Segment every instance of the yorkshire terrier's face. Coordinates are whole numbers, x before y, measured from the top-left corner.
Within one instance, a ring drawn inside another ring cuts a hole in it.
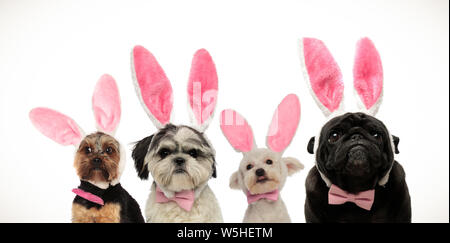
[[[207,141],[203,134],[187,126],[176,126],[169,124],[153,135],[145,138],[137,143],[132,154],[138,174],[141,179],[147,179],[150,172],[158,185],[172,191],[191,190],[204,183],[212,176],[216,177],[214,153],[213,149]]]
[[[109,135],[100,132],[96,132],[85,137],[80,144],[75,157],[74,166],[80,179],[95,182],[110,182],[119,177],[120,147],[119,142]]]

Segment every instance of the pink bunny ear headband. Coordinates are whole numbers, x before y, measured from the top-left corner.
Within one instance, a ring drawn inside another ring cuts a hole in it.
[[[98,131],[114,136],[120,120],[121,114],[120,96],[116,82],[109,74],[104,74],[98,81],[95,88],[92,99],[92,107]],[[29,117],[34,126],[43,134],[58,143],[65,146],[72,145],[77,149],[85,135],[82,129],[76,123],[73,119],[57,111],[47,108],[38,107],[30,110]],[[125,167],[125,150],[120,144],[119,176],[109,183],[114,186],[119,183],[121,175]],[[108,183],[95,183],[95,185],[105,189],[109,186]]]
[[[330,52],[322,41],[314,38],[303,38],[300,42],[300,57],[304,76],[311,91],[312,96],[323,113],[329,119],[344,113],[344,107],[343,103],[344,97],[344,85],[342,75],[339,67]],[[368,38],[362,38],[357,43],[353,71],[354,80],[353,85],[360,111],[372,116],[376,115],[382,100],[383,90],[383,70],[380,56],[372,41]],[[380,181],[379,185],[384,185],[388,181],[389,170],[386,176]],[[320,136],[316,136],[316,141],[314,151],[317,151]],[[327,178],[319,171],[327,185],[331,184]],[[394,144],[392,136],[390,136],[391,145],[394,149]]]
[[[267,147],[273,151],[278,153],[282,153],[287,148],[296,132],[300,119],[300,103],[298,97],[294,94],[289,94],[280,103],[273,116],[266,139]],[[251,128],[243,117],[235,111],[230,109],[228,110],[223,110],[220,119],[220,126],[223,133],[235,150],[239,152],[249,152],[257,148]]]
[[[132,70],[133,79],[138,97],[145,111],[155,125],[158,129],[162,128],[170,122],[173,101],[172,88],[170,82],[154,56],[148,50],[141,46],[135,46],[131,54]],[[215,65],[209,53],[204,49],[200,49],[195,54],[192,61],[187,91],[188,95],[189,112],[191,120],[192,126],[201,132],[205,131],[212,119],[217,100],[218,84],[218,80]]]
[[[109,134],[113,136],[119,123],[121,114],[120,99],[118,88],[114,79],[109,75],[105,73],[98,81],[96,85],[92,99],[92,106],[96,123],[97,129],[102,132]],[[57,111],[47,108],[38,107],[31,110],[29,114],[30,119],[34,126],[43,134],[61,145],[72,145],[77,147],[84,137],[84,133],[74,120],[67,116]]]

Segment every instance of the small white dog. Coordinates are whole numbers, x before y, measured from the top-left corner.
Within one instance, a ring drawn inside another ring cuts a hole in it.
[[[290,94],[284,98],[278,107],[273,117],[267,138],[267,144],[268,148],[257,148],[251,128],[242,116],[235,111],[231,110],[224,110],[221,115],[221,128],[225,136],[233,147],[238,151],[244,154],[237,172],[233,173],[230,179],[230,187],[233,189],[241,189],[247,196],[248,205],[243,222],[290,222],[290,218],[286,207],[279,193],[283,187],[287,176],[292,174],[304,168],[304,167],[297,159],[289,157],[283,158],[282,154],[291,141],[296,131],[300,117],[300,104],[296,95]]]
[[[143,139],[136,144],[132,153],[138,175],[142,179],[147,179],[150,173],[154,180],[146,206],[145,215],[147,222],[223,222],[222,215],[218,202],[208,184],[209,178],[216,177],[215,156],[215,151],[204,133],[212,118],[216,103],[218,83],[214,64],[208,52],[203,49],[197,51],[193,58],[190,76],[188,84],[189,110],[193,122],[192,126],[177,126],[170,123],[170,116],[172,108],[172,88],[164,72],[150,52],[141,46],[136,46],[132,53],[132,68],[137,94],[145,110],[155,125],[159,130],[154,134]]]

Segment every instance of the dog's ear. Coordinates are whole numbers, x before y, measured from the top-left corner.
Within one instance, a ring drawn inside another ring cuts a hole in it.
[[[314,153],[315,137],[312,137],[308,143],[307,147],[307,151],[311,154],[315,154]]]
[[[148,179],[149,173],[148,169],[145,163],[145,157],[148,151],[148,149],[154,135],[152,135],[143,139],[136,143],[135,147],[133,148],[132,155],[137,173],[140,178],[145,180]]]
[[[285,157],[287,158],[282,158],[282,162],[287,166],[288,171],[288,175],[290,176],[295,173],[303,169],[304,167],[305,166],[301,163],[295,158],[289,157]]]
[[[395,154],[399,154],[398,146],[400,138],[399,140],[399,137],[397,137],[393,135],[392,135],[395,148],[394,147],[395,151]]]
[[[213,178],[217,178],[217,172],[215,162],[214,162],[212,166],[212,170],[213,170],[212,176]]]
[[[229,185],[231,189],[240,189],[238,176],[239,171],[235,172],[231,175],[230,179],[230,183]]]

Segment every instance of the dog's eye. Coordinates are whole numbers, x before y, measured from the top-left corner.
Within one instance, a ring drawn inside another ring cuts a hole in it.
[[[111,154],[113,152],[113,148],[111,147],[107,147],[106,149],[106,153],[109,154]]]
[[[198,157],[198,151],[196,149],[192,149],[188,151],[188,153],[191,157],[196,158]]]
[[[84,148],[84,152],[87,154],[89,154],[93,151],[92,150],[91,148],[87,146],[87,147]]]
[[[159,155],[162,159],[163,159],[169,155],[170,154],[170,150],[166,148],[161,149],[158,153]]]
[[[248,164],[246,168],[248,170],[249,170],[254,167],[253,166],[252,164]]]
[[[270,165],[273,164],[273,161],[269,159],[267,161],[266,159],[266,164]]]
[[[372,132],[372,136],[377,139],[380,139],[382,137],[381,134],[380,134],[377,132]]]
[[[335,131],[336,132],[332,132],[329,137],[328,140],[328,142],[333,143],[337,142],[340,139],[341,135],[339,132]]]

